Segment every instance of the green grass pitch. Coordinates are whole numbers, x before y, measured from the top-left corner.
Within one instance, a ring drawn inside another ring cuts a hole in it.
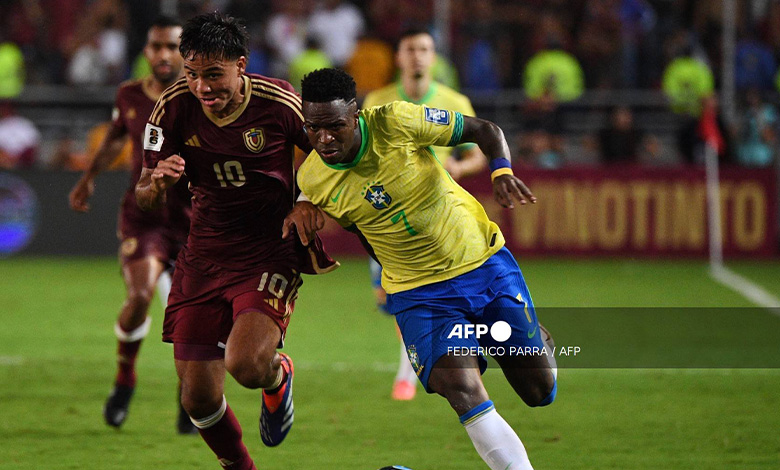
[[[152,333],[142,347],[138,363],[138,386],[126,425],[118,432],[102,423],[101,409],[114,375],[115,339],[111,330],[124,293],[116,259],[31,258],[0,259],[0,469],[117,469],[219,469],[217,461],[199,437],[175,435],[175,381],[171,347],[159,341],[163,308],[154,300]],[[259,469],[276,470],[332,469],[369,470],[396,463],[418,470],[465,470],[487,468],[478,457],[456,417],[442,398],[421,393],[413,402],[399,403],[389,399],[398,351],[392,320],[375,312],[365,260],[346,260],[338,271],[321,277],[306,277],[288,335],[287,348],[296,364],[296,420],[286,443],[270,450],[261,444],[258,431],[259,393],[241,388],[228,378],[226,395],[243,426],[245,441]],[[484,380],[498,410],[522,438],[535,469],[780,469],[780,369],[599,369],[565,368],[560,370],[558,400],[551,406],[534,410],[523,405],[497,370],[488,370]],[[749,307],[748,301],[708,279],[705,263],[695,261],[576,260],[533,259],[519,262],[538,307]],[[727,339],[750,344],[752,335],[780,329],[780,318],[761,310],[752,310],[729,322]],[[780,262],[738,262],[730,266],[778,296],[780,292]],[[560,344],[576,336],[578,325],[560,324],[550,328]],[[751,324],[749,335],[742,331],[741,324]]]

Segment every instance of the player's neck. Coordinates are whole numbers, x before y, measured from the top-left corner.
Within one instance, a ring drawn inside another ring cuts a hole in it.
[[[409,77],[403,77],[402,82],[403,90],[409,98],[416,102],[420,101],[428,93],[432,79],[428,76],[424,76],[419,78],[411,76]]]

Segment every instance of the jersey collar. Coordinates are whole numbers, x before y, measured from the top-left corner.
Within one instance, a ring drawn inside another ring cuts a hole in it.
[[[432,98],[435,93],[437,89],[437,82],[431,81],[428,89],[424,96],[419,100],[414,100],[406,94],[401,81],[400,80],[396,82],[397,92],[403,101],[405,101],[420,105],[426,103]]]
[[[368,146],[369,134],[368,128],[362,115],[359,115],[359,125],[361,137],[361,145],[355,158],[350,162],[331,164],[328,163],[320,157],[323,163],[327,166],[336,170],[346,170],[354,167],[358,164],[365,154]]]

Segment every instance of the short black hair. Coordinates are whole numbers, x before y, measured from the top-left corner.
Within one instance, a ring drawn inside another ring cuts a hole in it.
[[[198,15],[187,21],[183,28],[181,37],[180,52],[185,59],[191,56],[201,56],[211,59],[235,60],[242,56],[248,56],[248,34],[244,25],[238,19],[215,12],[208,14]]]
[[[433,35],[429,29],[419,25],[413,25],[403,30],[395,43],[395,50],[398,51],[399,50],[401,41],[410,37],[421,35],[427,35],[433,38]]]
[[[181,20],[175,17],[166,15],[158,15],[151,24],[149,28],[150,29],[153,27],[164,28],[175,27],[179,27],[183,26]]]
[[[317,103],[328,102],[341,99],[348,103],[349,102],[356,99],[356,84],[352,76],[342,70],[333,68],[325,68],[313,71],[305,75],[301,83],[302,93],[302,100]]]

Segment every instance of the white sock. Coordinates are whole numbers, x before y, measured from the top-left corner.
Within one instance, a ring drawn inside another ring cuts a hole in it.
[[[159,298],[162,304],[164,310],[167,306],[168,298],[171,290],[172,280],[170,272],[166,270],[164,270],[159,277],[157,283],[157,290]]]
[[[492,470],[533,470],[525,449],[522,443],[514,431],[496,411],[491,400],[487,401],[461,416],[461,420],[479,455]]]
[[[396,381],[406,381],[416,385],[418,379],[416,373],[410,363],[404,342],[401,338],[400,343],[400,352],[399,365],[395,380]]]

